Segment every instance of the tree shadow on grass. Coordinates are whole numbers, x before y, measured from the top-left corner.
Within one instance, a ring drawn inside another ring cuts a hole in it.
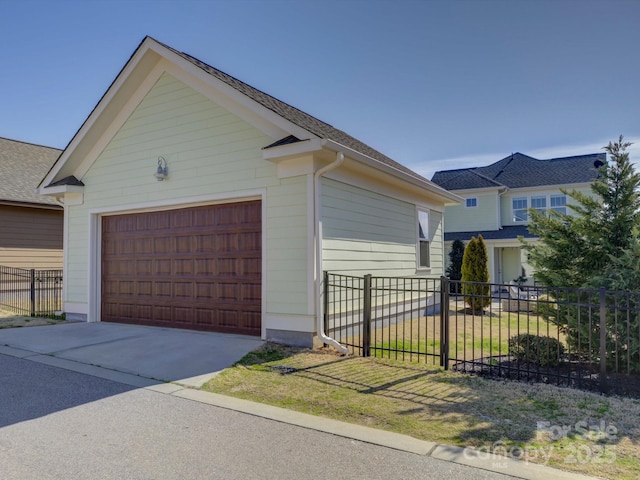
[[[546,433],[540,430],[540,423],[546,422],[552,426],[585,419],[593,423],[594,419],[603,418],[596,403],[593,409],[577,410],[576,416],[571,416],[576,397],[585,393],[551,386],[533,385],[501,380],[488,380],[468,375],[444,371],[436,365],[428,365],[354,356],[316,355],[314,359],[299,360],[296,349],[277,355],[270,353],[264,359],[278,357],[272,366],[269,359],[263,363],[264,368],[282,375],[296,377],[329,386],[348,389],[363,395],[362,405],[369,401],[364,398],[380,398],[380,403],[375,407],[385,411],[389,418],[395,416],[398,423],[407,420],[417,425],[417,429],[427,433],[421,438],[432,439],[433,428],[440,429],[439,435],[460,445],[489,447],[496,442],[505,442],[512,445],[522,445],[536,442]],[[639,432],[624,432],[626,438],[637,438]]]

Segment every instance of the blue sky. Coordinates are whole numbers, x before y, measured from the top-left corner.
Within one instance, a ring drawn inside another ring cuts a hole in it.
[[[517,151],[540,159],[596,152],[620,134],[637,143],[631,150],[633,161],[640,163],[640,1],[516,0],[437,1],[391,0],[111,0],[0,0],[0,136],[64,149],[145,35],[150,35],[343,130],[429,178],[435,170],[489,164]]]

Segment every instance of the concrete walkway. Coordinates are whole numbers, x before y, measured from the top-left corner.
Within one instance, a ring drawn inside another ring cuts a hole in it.
[[[514,478],[537,480],[572,480],[593,478],[487,453],[420,440],[404,435],[296,412],[263,404],[210,393],[195,389],[221,370],[231,365],[245,354],[263,342],[255,337],[194,332],[183,330],[101,323],[77,323],[51,326],[0,330],[0,354],[37,362],[172,396],[331,434],[422,456],[426,456]]]

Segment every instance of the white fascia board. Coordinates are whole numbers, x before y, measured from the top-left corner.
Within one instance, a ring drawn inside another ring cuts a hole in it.
[[[136,51],[103,96],[50,171],[41,182],[40,186],[52,183],[104,114],[110,105],[135,72],[137,85],[131,85],[133,91],[128,98],[124,99],[124,105],[115,112],[109,112],[114,118],[107,118],[107,126],[101,126],[103,132],[97,132],[98,138],[91,141],[91,148],[82,155],[81,165],[71,165],[76,177],[81,179],[88,169],[125,121],[164,72],[168,73],[254,126],[275,140],[291,135],[301,139],[313,139],[318,137],[276,114],[172,51],[148,37]]]
[[[39,186],[46,185],[52,183],[63,167],[94,126],[96,122],[101,116],[106,108],[118,93],[123,85],[145,56],[155,42],[151,39],[147,38],[136,51],[124,67],[104,94],[63,152],[49,172],[42,181]],[[149,63],[155,64],[159,57],[147,57]]]
[[[167,59],[168,63],[166,72],[208,97],[213,101],[254,126],[275,140],[282,138],[289,135],[293,135],[302,140],[319,137],[291,122],[224,82],[220,80],[188,60],[158,44],[159,49],[158,53]]]
[[[61,186],[45,187],[41,187],[36,190],[40,195],[55,196],[61,196],[68,193],[84,193],[84,187],[77,185],[59,185]]]
[[[553,190],[558,190],[563,189],[568,191],[582,189],[590,189],[592,183],[585,183],[564,184],[548,185],[542,185],[527,187],[514,188],[510,189],[510,193],[517,195],[518,193],[527,194],[538,192],[543,192]]]
[[[501,186],[494,186],[490,187],[475,188],[465,189],[454,189],[449,191],[465,198],[471,195],[477,195],[489,193],[501,193],[505,191],[509,190],[509,188],[504,186],[500,187]]]
[[[427,190],[431,193],[441,197],[446,204],[452,203],[457,204],[462,202],[463,198],[456,194],[446,190],[443,188],[428,180],[424,180],[413,176],[405,172],[392,167],[350,148],[331,140],[326,140],[323,142],[327,148],[336,151],[340,151],[359,162],[371,167],[376,170],[384,172],[411,184]]]

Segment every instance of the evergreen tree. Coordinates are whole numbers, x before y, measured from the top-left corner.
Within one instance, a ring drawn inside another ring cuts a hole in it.
[[[449,254],[449,265],[446,271],[447,277],[456,283],[450,284],[450,293],[460,293],[461,290],[459,281],[462,279],[462,265],[465,247],[464,242],[458,239],[455,239],[452,244]]]
[[[638,291],[640,287],[640,243],[637,233],[640,222],[640,176],[635,172],[627,151],[630,144],[620,136],[617,142],[610,142],[605,148],[609,155],[609,161],[598,169],[599,176],[591,185],[591,196],[578,192],[562,192],[574,199],[575,205],[568,205],[575,215],[560,214],[552,211],[549,216],[530,210],[531,220],[529,231],[541,238],[538,244],[525,246],[530,252],[530,262],[536,269],[536,278],[548,287],[604,288],[621,291]],[[570,290],[561,292],[563,302],[554,311],[541,313],[551,322],[557,324],[565,334],[567,342],[573,352],[595,360],[600,356],[600,330],[598,317],[585,322],[594,313],[585,306],[589,303],[589,291]],[[639,347],[637,338],[624,333],[639,330],[636,300],[634,296],[627,306],[629,313],[623,322],[616,311],[607,311],[605,322],[606,362],[610,366],[629,354],[630,369],[640,371],[640,362],[637,357]]]
[[[464,251],[462,266],[461,270],[462,274],[462,292],[465,296],[465,301],[474,314],[481,314],[484,308],[490,305],[491,300],[490,293],[488,262],[488,256],[486,247],[482,235],[479,235],[477,239],[474,236],[467,245]]]
[[[573,200],[573,204],[568,203],[567,207],[573,211],[573,215],[550,211],[549,216],[535,210],[529,210],[531,220],[528,230],[541,239],[538,244],[524,246],[529,250],[530,262],[536,269],[536,277],[542,284],[553,287],[573,287],[594,286],[593,282],[610,261],[610,256],[617,258],[631,246],[633,228],[640,224],[640,178],[630,161],[627,148],[631,145],[620,136],[617,142],[611,142],[604,148],[609,154],[610,160],[598,169],[598,177],[591,186],[591,195],[576,191],[562,191]]]

